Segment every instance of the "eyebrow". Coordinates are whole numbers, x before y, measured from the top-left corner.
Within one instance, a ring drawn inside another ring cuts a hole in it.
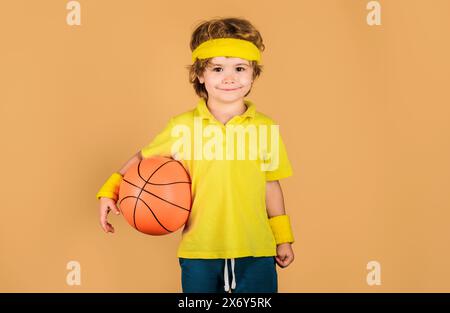
[[[211,63],[211,66],[223,66],[223,64],[221,64]],[[242,65],[249,66],[249,64],[243,63],[238,63],[240,64],[235,64],[235,66]]]

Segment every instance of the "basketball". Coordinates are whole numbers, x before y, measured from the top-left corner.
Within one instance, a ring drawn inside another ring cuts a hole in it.
[[[163,235],[171,233],[175,231],[184,225],[188,219],[191,208],[191,180],[186,170],[180,162],[171,158],[158,156],[143,159],[129,168],[123,177],[119,189],[118,207],[122,214],[129,224],[139,231],[146,234],[153,235]]]

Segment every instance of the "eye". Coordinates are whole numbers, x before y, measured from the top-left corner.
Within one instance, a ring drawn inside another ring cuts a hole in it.
[[[215,67],[211,70],[214,71],[218,72],[221,68],[222,67]]]
[[[238,67],[235,69],[243,69],[239,72],[247,70],[243,67]]]

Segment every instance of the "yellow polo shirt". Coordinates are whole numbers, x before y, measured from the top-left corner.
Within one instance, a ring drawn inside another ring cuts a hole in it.
[[[265,198],[265,181],[278,180],[292,175],[292,169],[281,137],[273,120],[267,116],[256,111],[255,106],[250,100],[243,100],[248,109],[241,115],[235,116],[224,125],[211,114],[204,99],[200,99],[196,108],[171,118],[165,128],[146,146],[141,149],[141,155],[145,158],[158,155],[176,157],[190,174],[193,203],[190,216],[182,231],[182,238],[176,256],[184,258],[200,258],[204,259],[272,256],[276,256],[276,243],[268,219]]]

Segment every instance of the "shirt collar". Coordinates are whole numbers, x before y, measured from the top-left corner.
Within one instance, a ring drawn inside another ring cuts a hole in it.
[[[195,110],[196,115],[201,117],[205,119],[215,120],[215,118],[209,110],[207,106],[206,102],[204,98],[200,98],[198,102],[197,106]],[[254,103],[250,100],[244,99],[244,103],[247,107],[247,110],[241,115],[239,117],[243,118],[247,117],[252,118],[255,116],[256,111]]]

